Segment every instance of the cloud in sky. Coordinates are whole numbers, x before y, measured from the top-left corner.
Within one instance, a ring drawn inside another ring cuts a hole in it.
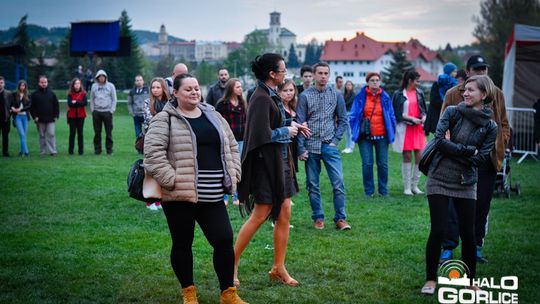
[[[306,42],[314,38],[323,41],[331,38],[335,40],[350,39],[359,31],[377,40],[407,40],[413,36],[430,47],[436,48],[449,42],[453,45],[463,45],[473,41],[472,32],[475,28],[471,16],[479,14],[480,0],[410,0],[406,1],[386,0],[375,2],[359,0],[271,0],[267,1],[253,0],[208,1],[160,0],[145,1],[109,0],[95,0],[83,1],[59,0],[47,2],[35,0],[21,0],[4,4],[0,13],[0,28],[5,29],[16,25],[20,17],[28,13],[28,22],[48,27],[59,26],[69,26],[69,22],[87,20],[117,19],[124,8],[128,11],[134,29],[157,31],[163,22],[171,35],[187,39],[210,40],[241,41],[245,35],[256,28],[268,28],[270,11],[278,11],[282,13],[281,24],[296,34],[298,42]]]

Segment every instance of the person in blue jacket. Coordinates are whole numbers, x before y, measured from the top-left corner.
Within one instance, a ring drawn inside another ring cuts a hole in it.
[[[388,145],[394,141],[396,122],[391,97],[380,86],[381,74],[374,72],[370,72],[366,77],[367,86],[364,87],[355,98],[350,113],[350,123],[353,141],[358,143],[362,161],[362,169],[364,192],[367,197],[372,197],[375,192],[375,188],[373,174],[373,148],[375,148],[375,153],[377,166],[378,188],[379,194],[384,197],[388,195]],[[369,119],[370,131],[369,135],[361,131],[362,122]]]

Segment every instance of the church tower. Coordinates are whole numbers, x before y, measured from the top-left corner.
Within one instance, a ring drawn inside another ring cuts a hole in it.
[[[160,28],[160,29],[158,37],[158,42],[160,45],[163,44],[167,44],[168,42],[168,35],[165,28],[164,24],[162,24]]]
[[[280,41],[279,42],[279,37],[281,33],[280,22],[280,13],[275,11],[270,13],[270,25],[268,37],[269,43],[272,46],[278,46]]]
[[[164,25],[165,24],[162,24],[158,35],[158,45],[160,52],[160,56],[165,56],[169,55],[169,51],[168,34]]]

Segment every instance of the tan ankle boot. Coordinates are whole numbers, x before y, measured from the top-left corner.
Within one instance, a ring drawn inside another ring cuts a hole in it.
[[[194,285],[192,285],[188,287],[182,289],[183,301],[184,304],[199,304],[198,299],[197,301],[196,289]]]
[[[229,287],[229,288],[225,290],[221,293],[220,300],[220,304],[250,304],[244,301],[238,296],[236,287]]]

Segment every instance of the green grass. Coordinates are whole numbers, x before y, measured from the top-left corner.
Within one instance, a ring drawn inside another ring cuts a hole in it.
[[[180,288],[169,264],[170,239],[163,212],[148,212],[143,204],[127,197],[126,176],[132,162],[139,157],[133,148],[134,134],[131,118],[126,114],[125,104],[121,104],[114,118],[114,155],[93,156],[91,118],[85,124],[85,156],[71,156],[67,154],[67,126],[64,112],[57,124],[58,157],[39,156],[36,129],[32,123],[27,134],[31,158],[0,158],[0,303],[177,303],[181,301]],[[420,296],[419,290],[424,280],[424,250],[429,228],[429,216],[425,196],[406,197],[401,194],[401,156],[390,152],[390,198],[363,198],[360,158],[357,147],[355,153],[343,156],[347,201],[348,219],[353,228],[349,231],[339,232],[330,227],[320,231],[312,228],[303,167],[298,175],[302,190],[294,199],[291,236],[287,259],[288,270],[302,284],[295,288],[269,282],[266,274],[272,263],[272,233],[271,224],[264,224],[244,254],[240,267],[241,296],[251,303],[437,303],[437,298]],[[523,195],[509,199],[499,198],[493,199],[489,230],[484,251],[491,263],[478,266],[478,277],[497,277],[515,275],[519,277],[519,298],[522,303],[533,303],[539,299],[540,205],[540,163],[528,160],[520,165],[513,164],[514,181],[521,181]],[[211,249],[198,227],[193,248],[195,259],[195,277],[201,303],[218,303],[218,285],[211,261]],[[323,171],[322,184],[323,200],[327,218],[332,219],[331,188]],[[235,207],[228,207],[235,234],[244,222]],[[10,151],[12,155],[18,154],[18,138],[16,131],[11,130]]]

